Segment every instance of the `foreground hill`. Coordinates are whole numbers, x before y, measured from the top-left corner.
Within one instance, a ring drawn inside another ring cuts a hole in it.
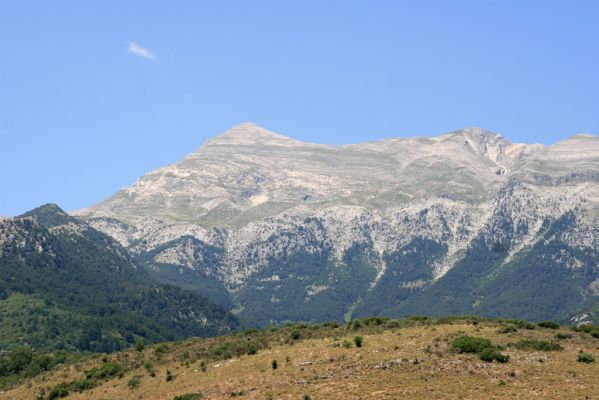
[[[321,321],[361,315],[468,314],[568,321],[572,318],[596,319],[599,294],[599,137],[581,134],[550,146],[514,144],[500,135],[477,128],[466,129],[431,138],[387,139],[379,142],[338,146],[304,143],[246,123],[219,135],[180,161],[151,172],[99,204],[75,213],[125,246],[157,279],[199,291],[245,318],[263,324],[290,320]]]
[[[180,339],[194,335],[204,336],[229,332],[237,327],[236,319],[208,300],[196,294],[175,287],[159,284],[134,264],[127,250],[110,237],[94,229],[85,223],[68,215],[54,205],[46,205],[18,217],[0,221],[0,347],[3,352],[24,344],[40,352],[54,349],[96,351],[115,351],[140,340],[151,342]]]
[[[85,360],[78,363],[59,367],[0,395],[3,399],[54,398],[65,396],[70,399],[139,399],[182,400],[238,398],[258,399],[354,399],[409,398],[421,399],[440,398],[541,398],[545,399],[592,398],[599,396],[599,385],[596,378],[599,366],[593,360],[598,344],[598,326],[576,331],[550,323],[536,325],[521,321],[491,320],[465,317],[434,320],[415,318],[396,320],[371,318],[355,321],[345,326],[332,323],[321,325],[294,325],[262,331],[251,331],[211,339],[193,339],[182,342],[165,344]]]

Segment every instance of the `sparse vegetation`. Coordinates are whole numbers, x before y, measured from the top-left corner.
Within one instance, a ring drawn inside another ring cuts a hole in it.
[[[173,400],[199,400],[203,399],[203,394],[201,393],[186,393],[188,394],[179,395],[173,398]]]
[[[129,380],[127,384],[130,389],[134,389],[138,387],[139,386],[141,382],[141,378],[139,375],[135,375]]]
[[[505,363],[509,361],[509,356],[507,355],[501,354],[500,352],[493,348],[485,348],[479,353],[479,357],[482,361],[491,362],[496,361],[500,363]]]
[[[509,356],[500,353],[490,340],[482,338],[476,337],[463,336],[453,341],[452,346],[452,351],[459,353],[476,353],[482,361],[491,362],[496,361],[502,363],[508,362]]]
[[[563,340],[570,339],[574,336],[572,334],[568,333],[560,333],[562,332],[555,334],[555,339],[558,340]]]
[[[173,398],[180,388],[182,393],[200,382],[206,397],[225,398],[245,396],[260,398],[290,396],[290,392],[272,387],[274,380],[288,375],[299,381],[313,375],[327,379],[327,387],[335,387],[339,396],[348,395],[347,386],[330,374],[330,369],[353,365],[357,372],[371,381],[388,369],[403,365],[402,369],[422,371],[418,383],[407,380],[419,397],[456,397],[445,379],[450,376],[442,372],[432,377],[426,374],[433,365],[442,365],[446,372],[454,370],[456,354],[473,354],[462,358],[471,362],[485,362],[498,380],[482,381],[474,376],[473,381],[465,386],[466,394],[474,397],[471,384],[482,385],[493,396],[493,387],[499,389],[502,377],[507,390],[515,390],[511,383],[516,377],[515,369],[526,368],[526,364],[543,365],[543,374],[577,376],[570,385],[588,384],[587,376],[569,366],[572,371],[563,369],[567,361],[580,360],[579,368],[586,368],[590,355],[577,355],[570,345],[561,350],[556,338],[558,334],[573,335],[566,332],[555,332],[555,342],[545,328],[537,327],[537,331],[520,329],[510,333],[511,343],[498,331],[504,326],[517,326],[512,322],[474,317],[449,317],[438,319],[417,317],[397,319],[392,329],[388,327],[389,321],[375,318],[359,319],[360,328],[353,330],[354,320],[346,325],[330,324],[294,324],[206,339],[195,338],[180,342],[149,345],[141,352],[133,348],[125,352],[88,357],[80,364],[52,372],[42,381],[31,380],[16,388],[14,398],[56,399],[80,392],[87,398],[99,400],[112,397],[116,390],[122,390],[120,397],[139,396],[143,398]],[[261,349],[255,354],[231,352],[235,362],[227,362],[227,350],[249,348],[241,343],[257,343]],[[504,348],[514,351],[554,351],[550,358],[541,354],[509,357]],[[357,348],[354,337],[373,337],[361,351],[346,351],[343,344]],[[305,390],[312,397],[319,398],[325,394],[308,382]],[[591,336],[577,335],[577,340],[586,341],[586,349],[598,346]],[[524,382],[539,376],[532,374],[517,374],[517,380]],[[514,370],[494,370],[506,362],[514,364]],[[357,387],[350,395],[369,397]],[[263,387],[255,381],[257,373],[266,381]],[[292,331],[301,332],[298,341],[292,338]],[[390,389],[389,382],[381,381],[377,385]],[[150,379],[155,372],[160,371],[161,379]],[[294,392],[295,398],[304,398],[302,393]],[[181,395],[201,395],[199,391]],[[556,397],[567,392],[557,390]],[[215,371],[208,367],[215,362]],[[265,375],[268,369],[277,372]],[[278,369],[272,370],[274,361]],[[118,376],[128,376],[120,381]]]
[[[504,334],[517,332],[518,330],[516,327],[516,326],[510,324],[499,329],[498,332]]]
[[[522,350],[549,351],[558,351],[563,349],[559,343],[555,342],[550,342],[542,340],[522,340],[511,344],[511,346],[517,349]]]
[[[544,321],[537,323],[538,326],[543,328],[552,329],[559,329],[560,327],[561,326],[557,323],[553,321]]]
[[[577,355],[577,361],[583,363],[594,363],[595,361],[595,359],[593,355],[589,353],[583,352],[582,352]]]

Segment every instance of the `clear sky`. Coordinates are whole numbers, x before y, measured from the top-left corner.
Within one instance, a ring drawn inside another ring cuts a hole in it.
[[[149,170],[173,162],[198,148],[204,141],[238,123],[251,122],[294,138],[323,143],[352,143],[394,136],[434,135],[469,126],[478,126],[501,133],[512,141],[552,143],[578,133],[599,133],[599,1],[365,1],[245,1],[124,1],[0,0],[0,215],[15,215],[46,202],[56,202],[68,211],[100,201]]]

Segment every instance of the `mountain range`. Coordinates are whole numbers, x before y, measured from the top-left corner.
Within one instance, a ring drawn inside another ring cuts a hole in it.
[[[344,145],[325,145],[302,142],[250,124],[241,124],[212,139],[181,160],[143,175],[132,185],[91,207],[71,213],[94,229],[114,239],[144,271],[161,282],[198,292],[242,318],[261,325],[291,321],[325,321],[377,314],[386,316],[468,314],[531,319],[594,320],[599,309],[599,137],[582,133],[550,146],[535,144],[515,144],[498,134],[473,127],[434,137],[396,138],[367,143]]]

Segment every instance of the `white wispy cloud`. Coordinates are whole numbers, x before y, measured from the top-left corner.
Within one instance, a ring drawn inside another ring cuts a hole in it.
[[[130,41],[128,45],[128,53],[144,58],[152,60],[155,60],[155,55],[148,49],[142,47],[137,43],[133,41]]]

